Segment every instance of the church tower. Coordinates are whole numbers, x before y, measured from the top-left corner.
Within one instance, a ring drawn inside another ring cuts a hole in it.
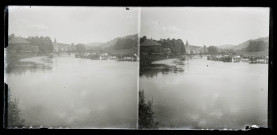
[[[54,50],[52,51],[57,52],[58,52],[58,47],[57,42],[55,37],[54,41],[54,45],[53,43]]]
[[[188,40],[186,40],[186,46],[185,44],[186,54],[190,54],[190,48],[188,42]]]

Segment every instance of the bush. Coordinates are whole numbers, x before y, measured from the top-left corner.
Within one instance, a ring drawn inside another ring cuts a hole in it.
[[[143,90],[139,91],[139,122],[138,120],[139,125],[139,129],[146,129],[144,128],[151,129],[158,128],[159,123],[156,119],[155,121],[155,114],[152,109],[153,104],[154,103],[149,100],[148,99],[147,103],[145,102],[144,91]]]
[[[25,122],[25,120],[21,118],[21,112],[19,108],[19,100],[15,98],[11,99],[11,96],[9,96],[8,109],[8,128],[21,127],[23,127]]]

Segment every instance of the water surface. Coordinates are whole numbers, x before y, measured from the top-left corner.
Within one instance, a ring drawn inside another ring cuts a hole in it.
[[[20,100],[20,107],[22,111],[22,115],[25,120],[27,125],[33,125],[56,126],[75,128],[136,128],[137,118],[137,80],[138,62],[121,62],[110,60],[103,61],[86,59],[74,58],[73,55],[70,57],[51,57],[53,58],[44,57],[26,58],[21,61],[36,63],[40,66],[34,66],[37,68],[28,68],[20,71],[21,68],[10,73],[7,73],[5,78],[9,86],[12,95]]]
[[[222,129],[226,128],[231,129],[240,129],[245,128],[245,125],[257,125],[267,127],[267,103],[268,81],[268,64],[250,64],[242,62],[238,63],[226,63],[219,61],[209,61],[204,58],[200,59],[194,59],[186,60],[183,65],[175,65],[179,68],[184,69],[180,72],[172,70],[151,70],[140,74],[140,89],[144,89],[146,97],[153,98],[154,104],[154,110],[156,113],[156,117],[161,123],[161,128],[197,129]],[[171,60],[163,60],[165,61],[155,63],[163,63],[167,64]],[[170,64],[174,63],[173,59]]]

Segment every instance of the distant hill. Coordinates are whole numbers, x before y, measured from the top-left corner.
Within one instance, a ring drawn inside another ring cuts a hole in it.
[[[254,42],[263,41],[267,44],[267,48],[268,48],[269,42],[269,38],[267,37],[262,37],[264,38],[253,39],[246,41],[231,48],[232,49],[236,50],[240,50],[244,48],[249,47],[247,46],[251,43],[249,42]]]
[[[251,39],[241,43],[237,45],[229,44],[228,44],[217,46],[219,49],[229,49],[240,50],[248,47],[251,42],[255,42],[264,41],[265,43],[266,45],[267,43],[267,47],[268,49],[269,38],[267,37],[264,37],[256,39]]]
[[[99,44],[99,47],[109,49],[129,49],[132,45],[133,47],[135,43],[137,47],[138,35],[139,34],[133,34],[135,35],[130,35],[122,37],[115,38],[111,40],[101,44],[100,46]],[[128,44],[129,43],[131,44]]]
[[[85,45],[88,47],[98,47],[102,44],[104,43],[98,42],[92,42]]]
[[[229,49],[234,47],[235,46],[237,45],[228,44],[223,45],[217,46],[219,49]]]

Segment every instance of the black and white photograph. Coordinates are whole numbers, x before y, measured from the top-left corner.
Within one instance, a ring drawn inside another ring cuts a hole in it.
[[[5,81],[8,85],[9,93],[8,127],[13,128],[51,128],[55,129],[59,128],[88,129],[95,128],[108,129],[135,129],[137,126],[137,81],[139,65],[138,60],[138,11],[135,7],[128,10],[124,7],[61,7],[29,6],[9,6],[9,37],[8,46],[5,50]]]
[[[141,7],[140,59],[140,73],[139,82],[140,98],[139,127],[143,129],[180,129],[197,130],[206,129],[233,130],[258,127],[267,127],[268,77],[269,15],[269,8],[233,7],[234,8],[206,7]],[[144,112],[146,110],[152,113]]]
[[[8,6],[8,44],[4,51],[4,80],[8,87],[8,94],[7,129],[92,129],[171,130],[243,130],[269,127],[268,122],[269,57],[270,43],[270,7],[169,7],[77,6]]]

